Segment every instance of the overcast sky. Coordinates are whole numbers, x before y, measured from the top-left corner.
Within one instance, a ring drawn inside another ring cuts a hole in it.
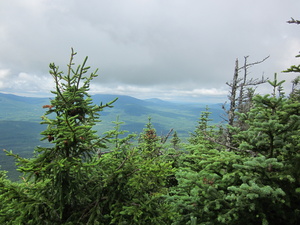
[[[300,49],[300,25],[285,23],[291,18],[300,19],[300,0],[251,0],[246,1],[234,0],[105,0],[12,0],[8,1],[0,0],[0,92],[11,93],[30,96],[45,96],[55,87],[50,75],[48,66],[50,62],[55,62],[62,70],[66,70],[72,46],[78,53],[74,62],[80,64],[85,56],[89,56],[88,64],[93,70],[99,68],[99,77],[94,80],[91,87],[92,93],[121,94],[142,98],[151,98],[155,97],[172,100],[195,99],[202,101],[220,101],[226,96],[228,89],[225,83],[232,79],[236,57],[243,64],[244,56],[249,56],[249,62],[259,61],[270,55],[267,61],[250,69],[250,77],[272,77],[276,71],[279,75],[279,79],[287,79],[286,89],[290,89],[290,81],[295,78],[296,74],[281,74],[282,70],[298,62],[295,58]]]

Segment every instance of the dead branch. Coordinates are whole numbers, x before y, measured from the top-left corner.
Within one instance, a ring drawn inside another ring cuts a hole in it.
[[[173,131],[173,128],[171,129],[170,130],[166,136],[161,138],[161,143],[164,144],[167,140]]]
[[[247,64],[247,63],[242,66],[243,67],[238,68],[238,70],[240,70],[251,67],[251,66],[262,63],[263,62],[269,58],[271,56],[268,56],[266,57],[260,61],[255,62]],[[246,56],[245,59],[248,59],[246,58],[250,56]]]
[[[207,140],[222,146],[226,147],[228,149],[233,150],[239,152],[246,152],[251,154],[251,156],[255,157],[259,154],[258,153],[251,150],[242,150],[238,148],[231,146],[231,145],[220,142],[209,136],[204,132],[204,138]]]
[[[292,24],[292,23],[300,25],[298,24],[300,24],[300,20],[295,20],[295,19],[291,17],[291,20],[287,21],[287,23]]]

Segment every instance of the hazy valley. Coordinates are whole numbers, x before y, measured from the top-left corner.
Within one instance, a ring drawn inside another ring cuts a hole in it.
[[[186,139],[194,130],[201,112],[205,110],[206,105],[193,103],[175,103],[154,99],[142,100],[128,96],[123,96],[99,94],[91,97],[95,104],[106,103],[118,97],[118,100],[113,104],[114,108],[107,108],[100,113],[101,122],[97,124],[94,128],[100,136],[105,132],[112,129],[114,125],[112,122],[119,118],[119,121],[124,122],[120,129],[126,130],[130,133],[140,133],[144,128],[150,116],[153,124],[159,135],[166,135],[170,129],[174,129],[182,140]],[[25,157],[31,157],[34,149],[38,145],[47,144],[40,141],[41,136],[40,134],[46,127],[40,124],[42,115],[47,111],[41,107],[50,103],[50,98],[44,98],[24,97],[8,94],[0,93],[0,149],[14,150],[12,151]],[[15,167],[12,158],[7,157],[2,150],[0,153],[0,164],[3,169],[11,171]],[[222,113],[221,104],[213,104],[209,106],[211,113],[211,117],[214,123],[220,122]]]

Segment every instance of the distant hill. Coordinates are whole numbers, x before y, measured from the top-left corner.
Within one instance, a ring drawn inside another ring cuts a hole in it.
[[[194,131],[196,125],[201,112],[205,110],[206,105],[191,103],[176,103],[165,101],[158,99],[152,99],[142,100],[130,96],[101,94],[97,94],[92,96],[94,104],[106,103],[118,98],[113,108],[106,108],[100,113],[102,122],[96,125],[94,128],[100,136],[105,132],[115,127],[113,123],[117,118],[124,123],[121,128],[132,133],[140,133],[145,126],[151,116],[151,120],[159,135],[166,135],[172,128],[177,131],[180,138],[185,138],[189,137],[189,133]],[[39,124],[41,117],[46,110],[41,107],[50,103],[50,98],[24,97],[8,94],[0,93],[0,149],[14,150],[14,152],[27,157],[32,153],[35,146],[42,144],[39,140],[42,137],[38,134],[46,128]],[[224,114],[220,104],[207,105],[212,113],[211,118],[215,123],[219,123],[221,120],[220,114]],[[0,165],[5,169],[8,163],[4,153],[0,150]]]
[[[193,131],[201,112],[205,110],[205,105],[193,103],[176,103],[165,101],[158,99],[152,99],[142,100],[129,96],[121,95],[97,94],[92,96],[93,101],[95,104],[106,103],[118,98],[113,108],[105,108],[101,113],[100,111],[102,123],[96,126],[99,132],[105,132],[109,126],[114,126],[111,122],[116,120],[119,116],[119,120],[124,122],[124,128],[127,127],[129,132],[141,132],[148,120],[151,116],[153,124],[157,124],[162,128],[157,128],[159,132],[166,132],[172,128],[183,135]],[[46,110],[42,108],[42,106],[50,103],[50,98],[24,97],[8,94],[0,93],[0,121],[16,121],[39,122],[41,121],[41,117]],[[208,105],[212,113],[211,118],[216,124],[222,120],[220,116],[223,112],[220,104],[211,104],[213,105]]]

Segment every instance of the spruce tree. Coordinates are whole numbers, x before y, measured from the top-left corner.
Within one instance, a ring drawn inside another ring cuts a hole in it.
[[[148,123],[146,124],[146,128],[144,128],[142,133],[140,135],[139,139],[139,143],[138,148],[142,151],[144,155],[153,158],[151,157],[155,157],[161,154],[162,146],[161,139],[162,141],[161,137],[158,136],[155,129],[152,124],[151,117],[148,118]]]
[[[66,75],[58,69],[60,68],[53,63],[50,64],[50,73],[54,80],[55,86],[55,90],[50,92],[54,93],[55,98],[51,100],[49,105],[42,106],[47,110],[40,123],[47,125],[47,129],[41,133],[44,137],[41,140],[46,140],[52,144],[48,147],[37,147],[35,151],[35,156],[31,159],[25,159],[11,153],[9,153],[17,158],[19,167],[18,170],[24,173],[24,177],[26,184],[31,185],[36,188],[35,196],[30,194],[35,188],[31,189],[28,193],[32,199],[22,210],[20,217],[25,221],[32,221],[33,224],[38,224],[38,221],[44,220],[45,224],[65,224],[80,218],[79,216],[90,203],[89,194],[89,184],[91,175],[97,162],[94,157],[96,152],[101,148],[105,148],[105,138],[100,138],[92,128],[95,123],[100,121],[98,112],[106,107],[110,107],[116,99],[104,105],[94,105],[90,96],[88,93],[91,80],[97,77],[96,71],[86,75],[90,67],[86,66],[87,56],[82,64],[75,68],[73,61],[76,52],[72,51]],[[43,187],[39,190],[37,187]]]
[[[198,119],[196,128],[194,132],[190,134],[192,136],[187,140],[192,144],[207,144],[212,143],[206,139],[209,137],[212,138],[214,135],[214,128],[216,128],[209,123],[213,120],[211,118],[210,120],[211,111],[210,113],[209,109],[207,105],[204,112],[203,110],[200,115],[200,118]]]
[[[300,76],[298,75],[294,80],[293,78],[292,85],[292,92],[290,93],[290,97],[297,101],[299,101],[300,99],[300,91],[299,87],[300,81]],[[288,73],[300,73],[300,64],[298,65],[293,65],[289,68],[283,71],[283,72]],[[300,54],[299,54],[295,56],[297,57],[295,58],[300,58]]]
[[[262,154],[270,158],[275,157],[285,158],[287,157],[290,159],[294,157],[296,153],[295,147],[297,146],[297,140],[293,138],[298,132],[300,125],[299,121],[300,117],[299,111],[300,107],[299,102],[294,102],[293,100],[282,95],[281,85],[284,81],[278,82],[275,74],[274,80],[268,82],[273,88],[272,95],[263,95],[265,96],[257,95],[254,99],[254,107],[246,114],[241,114],[241,116],[249,126],[249,130],[241,132],[236,136],[236,140],[240,140],[240,148],[245,150],[249,149]]]
[[[36,148],[35,155],[32,159],[23,158],[10,152],[6,152],[18,160],[18,169],[24,174],[22,183],[14,183],[9,181],[0,172],[0,216],[0,224],[122,224],[170,224],[174,213],[170,209],[169,204],[164,201],[168,190],[168,177],[174,174],[172,162],[159,154],[160,140],[150,122],[142,136],[144,138],[140,146],[135,147],[129,143],[134,135],[120,138],[126,133],[120,129],[121,122],[117,119],[114,130],[106,132],[103,137],[99,137],[91,127],[100,121],[98,111],[106,107],[111,107],[114,100],[106,104],[94,105],[88,92],[90,81],[97,76],[95,72],[86,77],[89,67],[85,67],[87,57],[81,66],[74,69],[73,58],[77,54],[72,51],[71,57],[66,76],[63,74],[55,64],[50,64],[50,73],[54,79],[56,89],[52,92],[55,96],[48,105],[43,106],[46,110],[42,123],[47,125],[47,129],[42,132],[43,140],[49,142],[50,146]]]
[[[177,132],[175,130],[172,136],[172,138],[170,142],[171,142],[172,146],[175,150],[179,148],[179,145],[181,141],[179,137],[178,136]]]

